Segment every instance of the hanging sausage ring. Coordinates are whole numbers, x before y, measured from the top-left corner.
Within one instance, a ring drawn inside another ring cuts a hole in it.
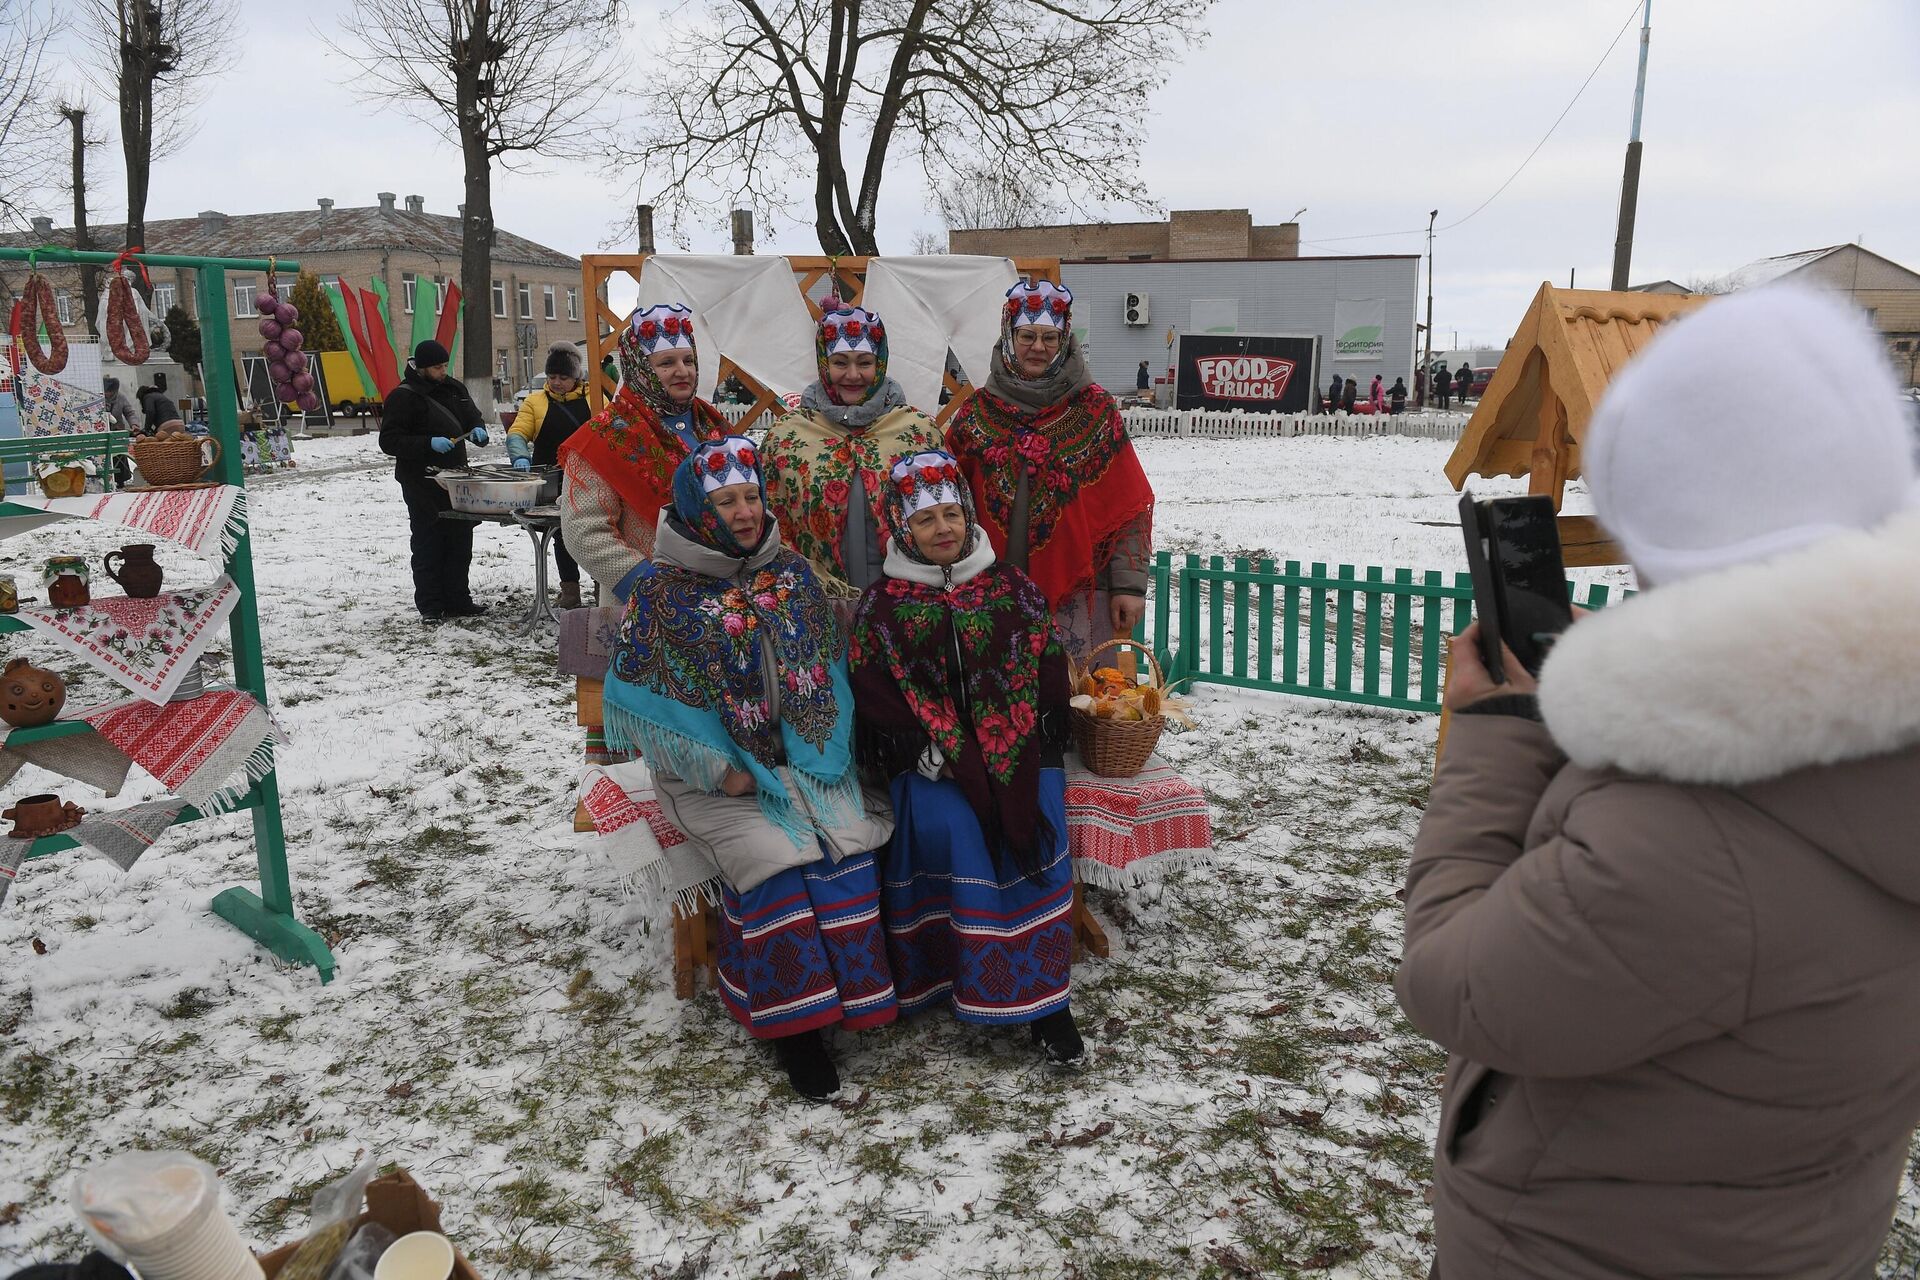
[[[151,353],[151,343],[143,310],[134,294],[129,274],[121,269],[132,254],[140,251],[137,247],[121,254],[110,264],[105,329],[107,339],[114,356],[124,365],[142,365]],[[135,261],[134,265],[146,279],[145,267]]]
[[[29,254],[30,275],[14,317],[13,335],[36,370],[43,374],[54,375],[64,370],[68,361],[68,346],[64,328],[58,319],[52,286],[37,270],[34,257]],[[47,332],[52,352],[41,349],[38,332],[44,326]]]

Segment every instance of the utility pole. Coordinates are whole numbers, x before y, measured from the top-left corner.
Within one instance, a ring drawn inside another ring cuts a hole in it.
[[[1422,369],[1431,379],[1431,344],[1433,329],[1433,270],[1434,226],[1438,209],[1431,211],[1427,236],[1427,284],[1424,353],[1422,359]],[[1428,386],[1427,391],[1432,392],[1433,388]]]
[[[1641,130],[1650,37],[1651,0],[1643,0],[1644,7],[1630,140],[1626,152],[1611,286],[1614,291],[1628,290],[1642,151]]]

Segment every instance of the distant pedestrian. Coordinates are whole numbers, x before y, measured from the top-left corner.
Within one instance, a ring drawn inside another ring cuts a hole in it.
[[[1415,402],[1416,408],[1424,408],[1426,403],[1427,381],[1426,370],[1417,368],[1415,376]]]
[[[1343,396],[1344,380],[1340,375],[1336,374],[1332,380],[1324,407],[1325,412],[1330,413],[1337,411],[1341,406]]]
[[[1404,379],[1398,376],[1388,393],[1389,403],[1389,413],[1398,415],[1405,411],[1408,394]]]
[[[1149,393],[1151,386],[1151,377],[1148,361],[1142,360],[1139,364],[1136,374],[1136,390],[1141,396],[1145,396]]]
[[[1344,386],[1340,403],[1343,411],[1350,414],[1355,410],[1358,386],[1356,378],[1347,378],[1344,382]]]
[[[1473,370],[1469,364],[1463,363],[1456,372],[1455,383],[1457,396],[1464,407],[1473,383]]]
[[[1433,373],[1433,385],[1438,407],[1444,411],[1450,408],[1450,401],[1452,382],[1446,363],[1441,360]]]
[[[1377,415],[1383,413],[1385,409],[1385,394],[1382,374],[1375,374],[1370,387],[1369,398],[1373,413]]]
[[[460,470],[467,466],[466,441],[484,447],[488,439],[483,415],[460,380],[448,377],[449,352],[439,342],[428,338],[417,345],[405,376],[386,398],[379,441],[382,451],[395,458],[394,473],[408,511],[415,604],[424,623],[435,626],[449,617],[472,617],[487,611],[472,599],[469,576],[474,526],[471,522],[440,519],[440,513],[451,508],[447,492],[429,477],[429,469]]]

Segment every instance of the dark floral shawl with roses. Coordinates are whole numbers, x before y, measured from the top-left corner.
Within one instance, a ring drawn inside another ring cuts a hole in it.
[[[941,428],[915,408],[899,408],[863,429],[850,429],[831,422],[823,414],[801,410],[785,415],[770,428],[759,449],[770,511],[778,521],[788,545],[807,559],[828,586],[850,598],[854,593],[843,556],[849,502],[856,473],[864,479],[871,529],[885,530],[885,492],[893,465],[901,456],[944,448]]]
[[[869,769],[887,779],[914,767],[928,740],[939,747],[974,812],[1003,875],[1007,859],[1022,875],[1036,875],[1058,838],[1039,806],[1039,771],[1061,748],[1070,693],[1067,661],[1042,592],[1022,571],[997,563],[950,590],[890,577],[865,592],[853,624],[850,661],[860,756]]]
[[[1038,412],[1018,406],[984,389],[973,394],[955,415],[948,431],[947,450],[960,462],[973,493],[980,521],[1002,559],[1016,558],[1008,536],[1022,471],[1029,475],[1026,570],[1056,609],[1077,593],[1090,593],[1117,544],[1141,516],[1151,517],[1153,491],[1128,438],[1114,399],[1097,385],[1088,385]]]

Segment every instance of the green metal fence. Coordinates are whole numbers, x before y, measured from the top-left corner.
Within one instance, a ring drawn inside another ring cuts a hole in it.
[[[1159,659],[1170,682],[1209,683],[1420,712],[1439,712],[1445,668],[1443,637],[1463,631],[1473,619],[1473,596],[1469,574],[1311,563],[1285,562],[1185,555],[1178,563],[1164,551],[1155,559],[1150,610],[1135,637]],[[1590,608],[1604,608],[1613,593],[1606,585],[1594,583],[1579,602]]]

